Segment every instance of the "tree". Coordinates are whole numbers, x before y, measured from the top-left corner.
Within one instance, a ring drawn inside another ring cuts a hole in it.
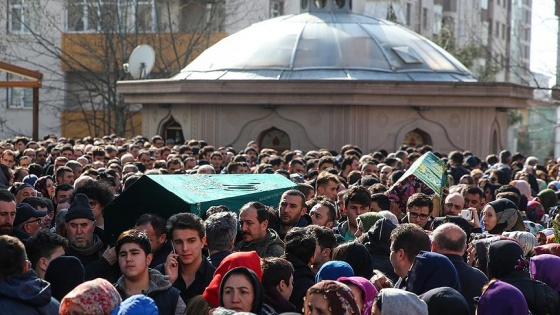
[[[82,126],[86,134],[96,136],[107,134],[130,135],[140,132],[134,129],[132,117],[138,114],[139,105],[125,103],[116,90],[116,81],[130,78],[123,70],[123,65],[134,48],[141,44],[150,44],[156,52],[156,62],[150,78],[168,78],[181,69],[205,49],[225,36],[226,10],[230,15],[236,10],[236,6],[228,6],[224,0],[13,0],[10,9],[9,30],[12,34],[0,39],[0,46],[8,47],[6,57],[13,62],[22,61],[35,67],[45,74],[45,89],[55,96],[41,105],[52,107],[52,111],[57,112],[72,126]]]

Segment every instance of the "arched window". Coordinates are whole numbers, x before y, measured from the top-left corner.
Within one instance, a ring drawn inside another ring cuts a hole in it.
[[[160,134],[163,136],[164,140],[172,139],[175,140],[175,143],[184,143],[184,138],[183,134],[182,127],[171,115],[170,118],[165,122],[162,125]]]
[[[280,152],[284,150],[289,150],[291,146],[290,136],[285,132],[277,128],[273,127],[272,128],[262,131],[259,136],[258,140],[260,148],[271,148],[276,150]]]
[[[431,136],[423,130],[417,128],[413,130],[406,133],[403,139],[403,144],[405,144],[409,146],[410,147],[417,147],[425,145],[432,145],[432,143]]]

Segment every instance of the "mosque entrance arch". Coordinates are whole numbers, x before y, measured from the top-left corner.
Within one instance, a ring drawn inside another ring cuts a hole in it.
[[[418,128],[415,129],[410,131],[406,133],[403,139],[403,144],[404,144],[410,147],[417,147],[425,145],[432,145],[432,140],[430,135],[426,132]]]
[[[184,137],[182,128],[181,124],[176,121],[173,117],[174,116],[170,116],[168,120],[164,122],[161,126],[160,133],[163,137],[165,141],[169,139],[171,139],[175,140],[175,143],[179,143],[180,144],[184,143]]]
[[[289,136],[286,132],[275,127],[270,128],[265,130],[261,132],[258,138],[259,148],[269,148],[277,150],[279,153],[285,150],[289,150],[291,147],[291,141]]]

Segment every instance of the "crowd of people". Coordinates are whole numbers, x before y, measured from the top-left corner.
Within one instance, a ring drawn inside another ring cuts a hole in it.
[[[324,149],[307,151],[261,148],[252,140],[241,152],[231,147],[214,147],[199,139],[180,143],[159,136],[124,139],[113,135],[100,138],[68,139],[51,136],[37,142],[21,136],[0,143],[0,314],[225,314],[248,313],[268,315],[287,313],[377,315],[491,314],[495,315],[560,314],[560,214],[558,210],[560,160],[541,161],[505,150],[481,159],[469,151],[441,154],[429,146],[414,148],[403,145],[397,152],[366,152],[354,145],[344,145],[338,153]],[[144,175],[189,176],[193,174],[248,174],[279,174],[293,181],[295,188],[284,191],[276,208],[252,200],[235,210],[219,204],[209,208],[200,216],[182,211],[164,219],[155,208],[136,218],[136,225],[125,228],[113,245],[105,238],[103,208]],[[419,166],[414,162],[430,151],[445,163],[444,186],[436,192],[418,178],[405,172]]]

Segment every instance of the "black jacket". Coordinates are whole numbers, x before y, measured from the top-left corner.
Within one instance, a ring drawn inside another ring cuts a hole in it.
[[[448,257],[456,269],[461,287],[461,291],[460,292],[466,300],[469,307],[469,314],[474,315],[476,311],[473,300],[473,298],[482,295],[482,288],[488,281],[486,275],[481,271],[466,264],[461,256],[457,255],[447,254],[446,257]]]
[[[525,298],[532,315],[560,315],[560,298],[557,292],[544,283],[537,280],[530,279],[529,274],[522,271],[513,271],[513,272],[504,277],[500,278],[501,281],[511,284],[521,291]]]
[[[38,278],[31,269],[28,272],[8,277],[0,282],[0,313],[7,315],[17,315],[22,314],[37,315],[54,315],[58,314],[59,304],[51,295],[51,289],[49,283]]]
[[[391,232],[397,227],[392,222],[384,218],[376,222],[368,232],[367,240],[364,244],[368,250],[372,259],[372,269],[380,270],[386,276],[394,283],[398,281],[399,277],[395,274],[394,269],[390,261],[390,246],[391,242],[390,237]]]
[[[315,284],[315,276],[312,270],[309,265],[304,262],[297,257],[291,254],[287,253],[284,258],[289,261],[292,265],[294,269],[294,275],[293,273],[294,281],[293,290],[289,300],[296,308],[296,312],[302,312],[303,306],[304,301],[303,301],[308,289]]]

